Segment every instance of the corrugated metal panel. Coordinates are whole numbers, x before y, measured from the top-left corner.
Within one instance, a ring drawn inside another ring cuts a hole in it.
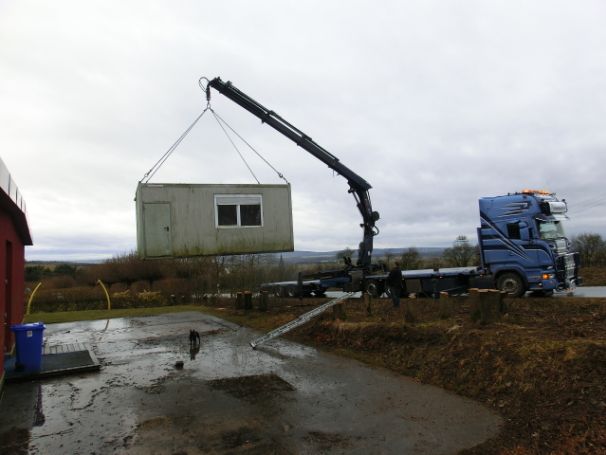
[[[10,174],[7,168],[2,160],[0,158],[0,188],[7,194],[9,194],[9,190]]]
[[[24,201],[20,192],[19,191],[17,186],[4,162],[0,158],[0,189],[6,193],[9,197],[24,214],[26,211],[25,201]]]
[[[144,257],[155,257],[170,256],[177,257],[294,251],[290,185],[274,185],[176,184],[156,184],[139,184],[136,197],[137,217],[137,241],[139,254]]]

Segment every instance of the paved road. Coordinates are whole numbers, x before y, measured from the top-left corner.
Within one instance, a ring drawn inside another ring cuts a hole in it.
[[[564,292],[553,294],[556,296],[567,296],[571,295],[577,297],[606,297],[606,286],[582,286],[576,288],[572,294]],[[335,298],[340,296],[345,293],[338,291],[330,291],[325,294],[329,297]],[[360,293],[356,293],[353,297],[359,297]]]
[[[586,286],[582,286],[576,288],[573,295],[579,297],[606,297],[606,286],[592,286],[594,287]]]
[[[163,316],[49,325],[46,332],[47,343],[89,342],[104,365],[101,372],[24,384],[6,386],[4,399],[0,405],[0,453],[17,426],[18,446],[32,454],[68,453],[73,454],[210,454],[214,453],[283,454],[351,453],[356,454],[449,454],[480,443],[498,432],[502,420],[483,406],[435,387],[422,385],[382,369],[373,369],[355,361],[321,353],[311,348],[282,340],[275,340],[254,351],[247,345],[258,333],[200,313],[178,313]],[[202,339],[200,352],[190,351],[187,337],[191,327],[199,331]],[[184,360],[183,370],[174,369],[177,360]]]

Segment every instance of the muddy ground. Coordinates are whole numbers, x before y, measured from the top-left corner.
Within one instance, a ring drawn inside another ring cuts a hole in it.
[[[103,365],[101,371],[16,384],[6,384],[0,404],[0,454],[74,454],[172,455],[245,454],[249,455],[382,454],[451,454],[475,446],[498,433],[503,421],[497,414],[483,405],[433,386],[421,384],[399,374],[284,339],[273,340],[270,345],[252,350],[248,343],[261,334],[198,311],[148,317],[112,319],[48,325],[45,335],[48,344],[89,343]],[[189,332],[192,328],[200,332],[200,346],[189,346]]]
[[[450,300],[445,315],[444,304],[428,299],[408,299],[408,306],[414,317],[414,322],[404,320],[405,309],[393,310],[387,300],[374,300],[370,316],[362,301],[352,300],[346,305],[346,320],[334,320],[330,312],[313,322],[296,330],[286,337],[364,361],[369,364],[381,366],[424,383],[436,385],[482,402],[503,416],[505,423],[499,435],[464,453],[471,454],[606,454],[606,299],[562,297],[558,298],[528,298],[507,300],[507,311],[499,321],[484,325],[471,320],[469,306],[464,298]],[[319,303],[315,301],[277,299],[272,301],[268,313],[237,310],[219,301],[209,310],[240,323],[265,330],[275,327]]]

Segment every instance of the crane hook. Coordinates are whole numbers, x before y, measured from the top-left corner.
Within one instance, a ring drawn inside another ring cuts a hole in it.
[[[210,80],[206,77],[202,76],[199,80],[199,85],[202,90],[206,93],[207,105],[207,109],[209,109],[211,104],[210,103],[211,96],[210,89]],[[203,81],[203,80],[207,82],[204,86]]]

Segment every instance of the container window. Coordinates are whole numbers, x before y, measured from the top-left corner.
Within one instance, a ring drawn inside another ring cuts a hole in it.
[[[237,213],[237,205],[217,205],[218,223],[219,226],[238,226]]]
[[[240,205],[241,225],[244,226],[261,226],[261,208],[259,203],[254,205]]]
[[[262,209],[262,195],[215,195],[216,219],[216,223],[217,227],[261,227],[263,224]]]

